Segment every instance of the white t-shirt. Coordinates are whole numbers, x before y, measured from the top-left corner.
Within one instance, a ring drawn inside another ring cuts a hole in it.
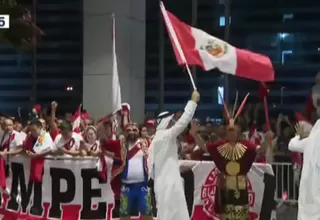
[[[23,140],[25,140],[27,136],[28,135],[24,132],[20,132],[20,134]]]

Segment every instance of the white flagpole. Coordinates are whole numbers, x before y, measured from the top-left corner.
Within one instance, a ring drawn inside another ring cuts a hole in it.
[[[196,90],[197,89],[191,72],[186,60],[186,59],[179,41],[176,34],[169,17],[167,13],[164,5],[162,1],[160,1],[160,8],[166,25],[168,29],[168,31],[175,45],[174,46],[176,47],[180,57],[185,65],[187,71],[192,85],[194,90]]]

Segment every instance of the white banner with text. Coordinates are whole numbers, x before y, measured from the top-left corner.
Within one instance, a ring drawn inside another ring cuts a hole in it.
[[[99,174],[96,168],[97,160],[96,158],[74,160],[74,158],[64,159],[58,159],[50,158],[45,160],[42,183],[36,183],[29,181],[30,169],[30,159],[23,156],[10,157],[9,163],[10,169],[7,178],[7,189],[1,193],[1,201],[0,214],[6,220],[15,220],[19,219],[30,220],[38,220],[61,219],[66,220],[89,219],[96,220],[105,219],[109,220],[119,216],[113,216],[114,198],[110,182],[110,176],[112,164],[112,160],[108,161],[108,182],[102,183],[99,179]],[[216,180],[216,171],[214,163],[210,162],[186,161],[180,161],[181,165],[191,167],[190,171],[181,175],[185,180],[185,188],[186,198],[191,216],[193,220],[215,220],[219,218],[214,212],[213,208],[214,202],[214,192]],[[252,168],[249,174],[249,193],[251,212],[251,220],[261,219],[262,220],[270,220],[271,211],[274,207],[273,201],[274,189],[274,178],[271,166],[263,164],[255,164]],[[131,219],[140,219],[137,217]],[[115,205],[115,209],[119,208]]]

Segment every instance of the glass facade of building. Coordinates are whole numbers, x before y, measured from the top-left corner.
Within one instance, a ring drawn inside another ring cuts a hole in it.
[[[316,15],[320,8],[320,2],[314,1],[280,0],[247,0],[241,1],[231,0],[230,13],[230,37],[228,42],[240,48],[248,49],[269,56],[274,64],[276,76],[275,82],[269,84],[270,88],[270,94],[269,99],[270,111],[289,111],[302,109],[314,83],[314,78],[318,71],[320,66],[319,60],[320,56],[320,17]],[[146,84],[146,111],[157,111],[161,107],[165,109],[175,109],[183,107],[192,90],[187,74],[176,63],[165,28],[164,34],[160,33],[160,21],[159,8],[155,2],[151,1],[148,6],[147,15]],[[182,0],[180,1],[164,1],[166,8],[187,23],[195,26],[219,38],[224,38],[226,23],[224,0],[213,1],[209,0]],[[196,82],[201,94],[201,102],[198,113],[202,116],[214,116],[221,114],[217,91],[224,88],[224,75],[217,70],[205,72],[196,67],[195,73]],[[236,91],[238,91],[242,97],[248,92],[252,93],[249,101],[258,102],[257,92],[258,82],[228,76],[229,82],[229,102],[233,101]],[[159,87],[161,68],[164,68],[164,92],[160,92]],[[164,36],[164,60],[161,59],[161,36]],[[160,98],[164,93],[164,99]],[[160,101],[164,102],[159,106]]]
[[[44,1],[39,1],[37,8],[37,24],[44,29],[45,35],[42,42],[37,51],[37,102],[44,103],[50,103],[54,97],[59,104],[59,108],[64,111],[74,112],[82,101],[82,71],[83,65],[82,61],[83,57],[82,47],[83,41],[83,20],[82,9],[83,5],[81,0],[70,0],[66,1],[60,0],[48,0]]]

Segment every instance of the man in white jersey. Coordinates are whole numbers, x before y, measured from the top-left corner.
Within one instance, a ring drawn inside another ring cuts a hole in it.
[[[6,189],[6,178],[9,173],[10,165],[10,158],[9,156],[15,155],[20,153],[24,149],[22,148],[23,138],[19,132],[15,131],[13,125],[13,120],[10,118],[5,118],[1,126],[2,126],[3,130],[1,130],[0,135],[0,186],[2,189]]]
[[[22,150],[23,137],[20,133],[14,130],[14,124],[12,119],[10,118],[6,118],[3,123],[4,130],[2,132],[1,130],[0,139],[0,155],[3,156],[19,154],[23,149]]]
[[[60,127],[60,134],[55,138],[52,151],[60,153],[65,155],[66,156],[79,156],[80,154],[80,145],[83,140],[81,134],[74,132],[73,131],[71,122],[65,121],[60,124],[59,129]]]
[[[196,91],[194,91],[190,100],[187,104],[181,117],[174,123],[173,119],[174,115],[167,112],[160,114],[157,121],[158,124],[156,133],[150,145],[150,152],[148,164],[150,176],[154,181],[154,188],[158,212],[158,220],[186,220],[190,219],[184,192],[182,180],[180,174],[178,160],[178,151],[177,138],[185,129],[192,119],[198,103],[200,99],[200,94]]]

